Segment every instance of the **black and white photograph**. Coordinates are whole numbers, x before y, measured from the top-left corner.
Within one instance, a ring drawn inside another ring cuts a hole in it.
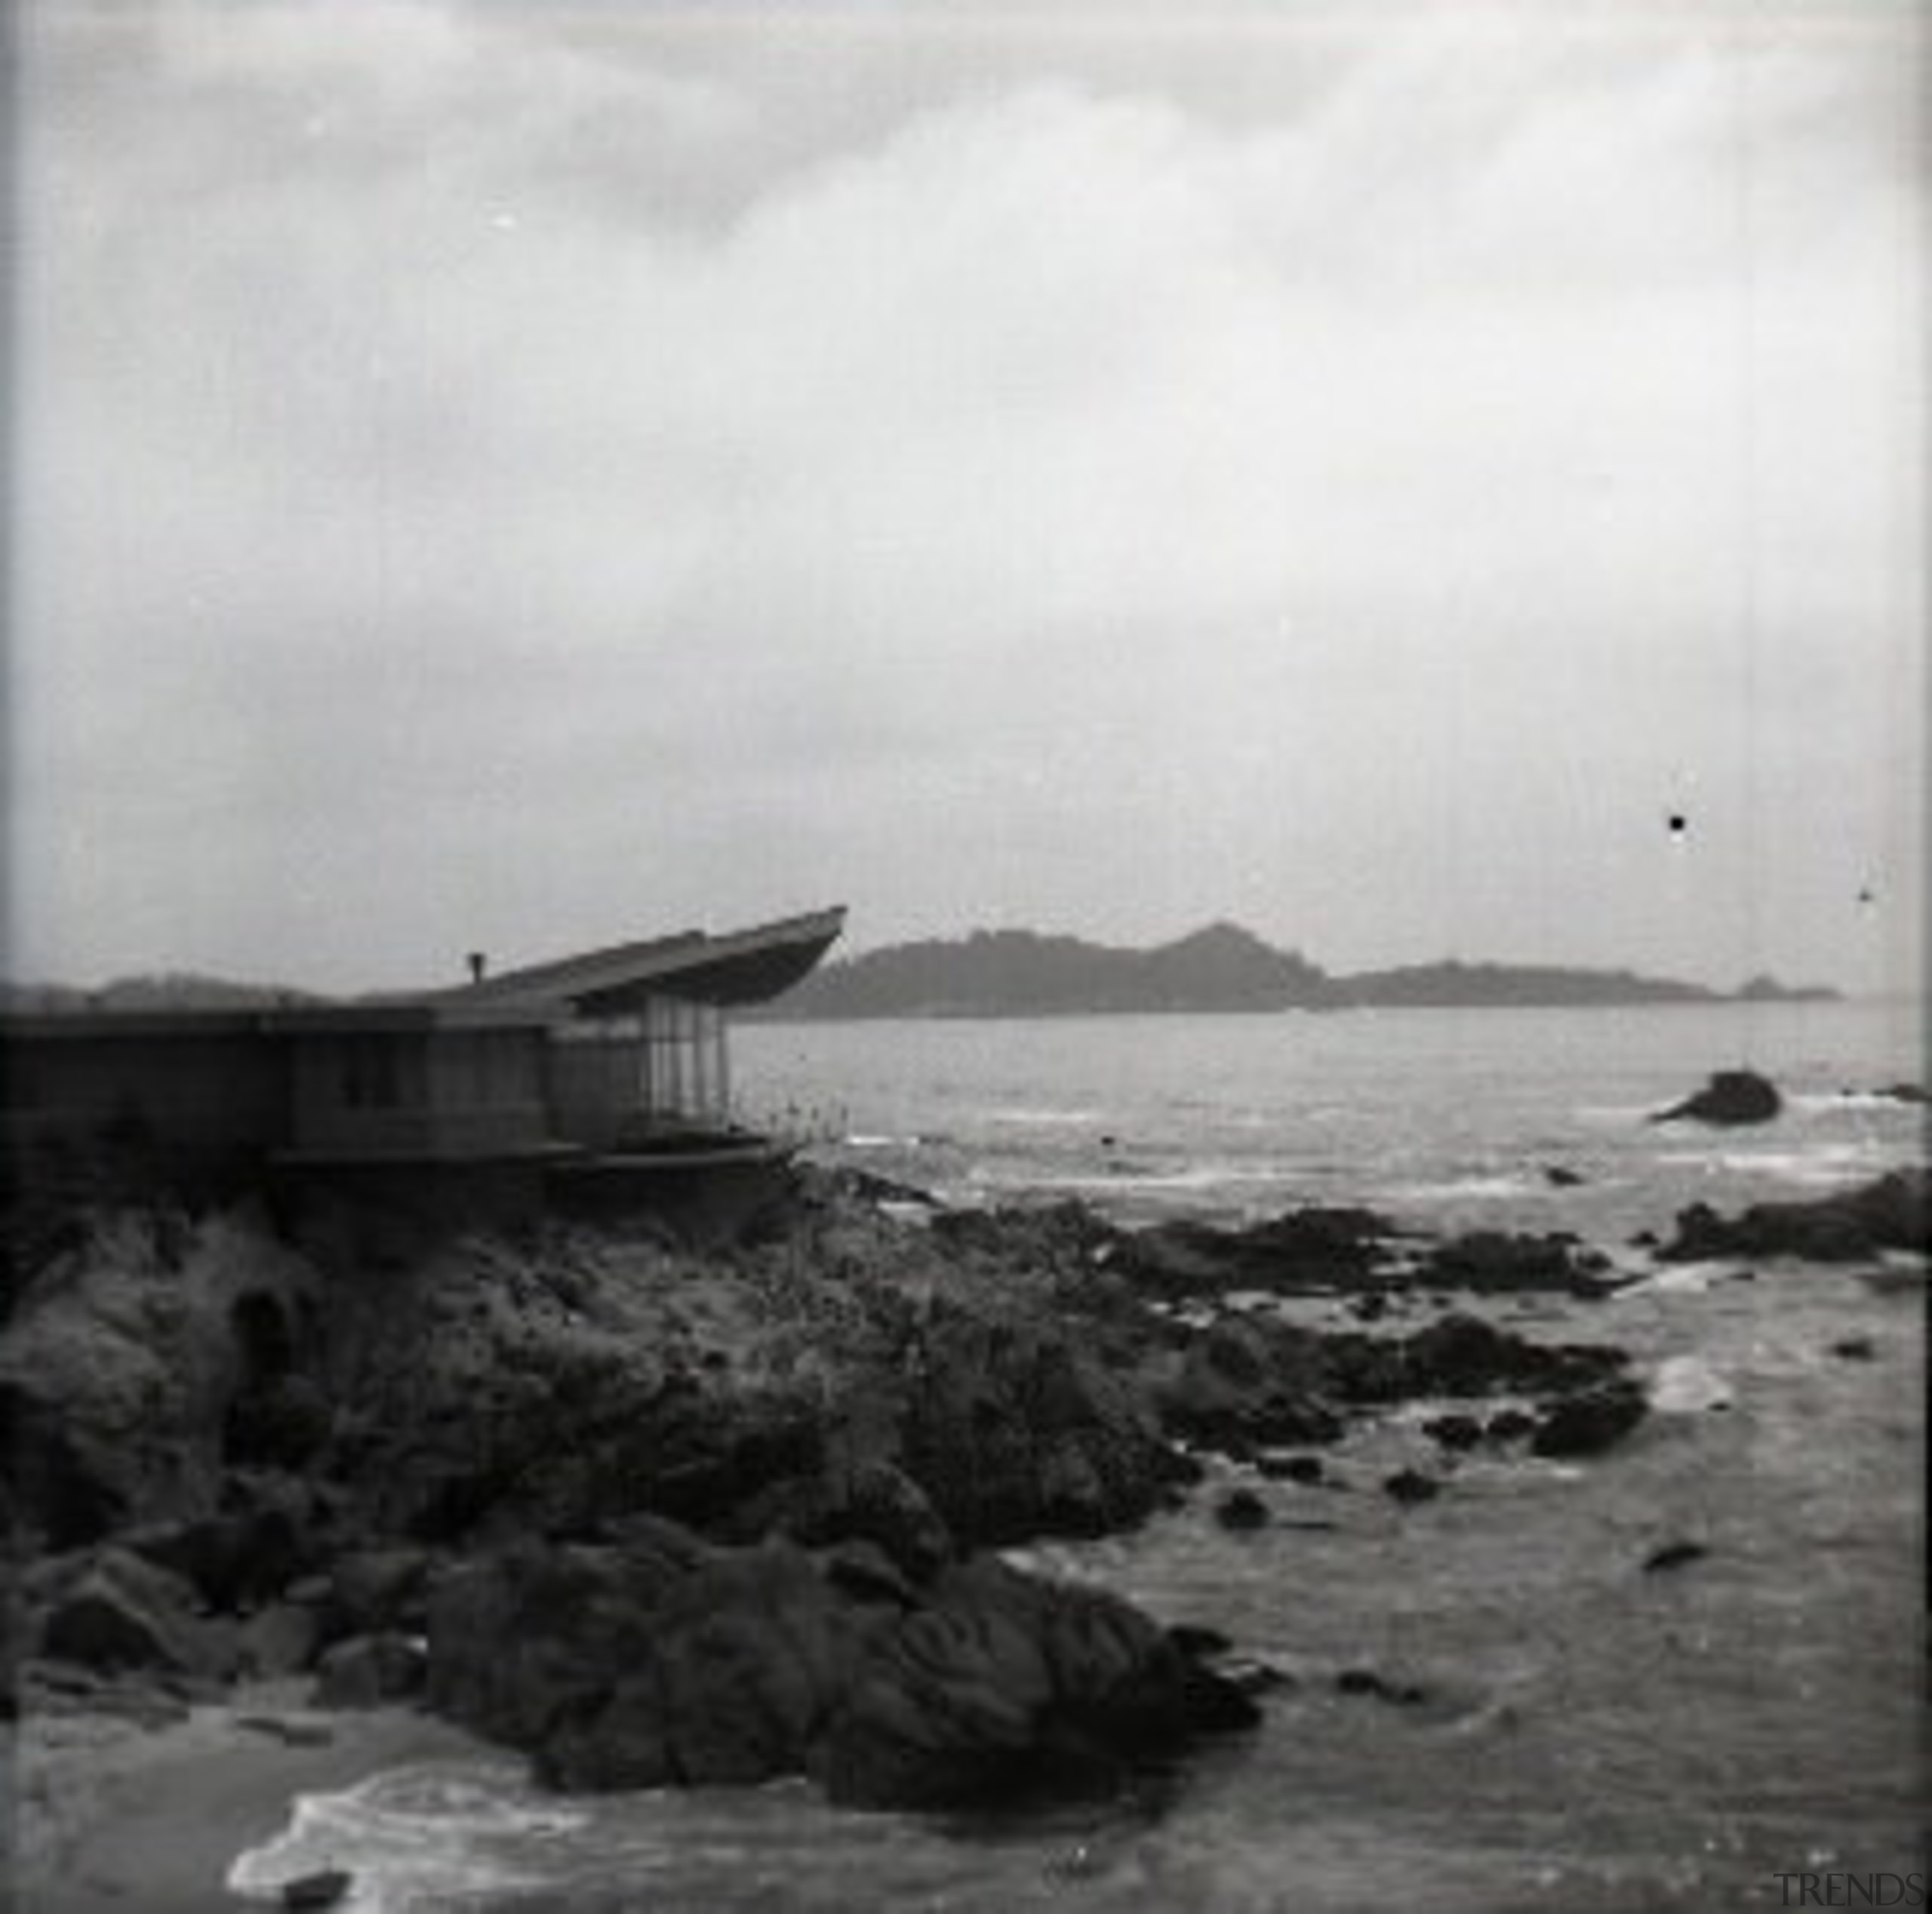
[[[1932,1905],[1927,1523],[1932,11],[1900,0],[0,0],[5,618],[0,629],[1,1904],[24,1914],[1644,1914]]]

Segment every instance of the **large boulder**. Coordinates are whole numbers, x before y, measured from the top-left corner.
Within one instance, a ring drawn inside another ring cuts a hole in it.
[[[948,1571],[924,1602],[871,1637],[813,1763],[832,1799],[857,1805],[931,1809],[1108,1787],[1124,1779],[1137,1764],[1168,1756],[1198,1735],[1250,1727],[1258,1717],[1251,1702],[1183,1651],[1175,1639],[1126,1602],[1101,1591],[1048,1583],[984,1557]]]
[[[543,1779],[577,1789],[748,1783],[803,1771],[816,1774],[835,1799],[856,1805],[941,1807],[1065,1783],[1076,1766],[1083,1782],[1182,1746],[1195,1733],[1247,1724],[1252,1707],[1128,1605],[1106,1595],[1044,1584],[985,1559],[946,1570],[918,1596],[891,1575],[860,1578],[786,1542],[717,1549],[662,1522],[643,1522],[606,1544],[517,1548],[470,1564],[445,1579],[432,1603],[428,1695],[432,1706],[474,1730],[531,1751]]]
[[[233,1674],[238,1649],[233,1628],[203,1617],[192,1588],[180,1576],[128,1550],[110,1546],[91,1551],[75,1564],[40,1619],[37,1645],[40,1655],[105,1674],[139,1672],[218,1682]]]
[[[1692,1205],[1678,1214],[1674,1239],[1657,1253],[1667,1261],[1785,1256],[1820,1262],[1851,1262],[1874,1258],[1888,1249],[1926,1252],[1932,1232],[1932,1180],[1923,1168],[1896,1171],[1860,1188],[1808,1201],[1755,1205],[1734,1218],[1726,1218],[1705,1204]]]
[[[1653,1115],[1652,1122],[1694,1121],[1718,1126],[1740,1126],[1770,1122],[1780,1114],[1783,1102],[1774,1084],[1749,1069],[1715,1072],[1701,1089],[1677,1105]]]

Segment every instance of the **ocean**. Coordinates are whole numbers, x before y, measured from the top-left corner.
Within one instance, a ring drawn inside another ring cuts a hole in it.
[[[1532,1331],[1625,1346],[1651,1386],[1654,1413],[1625,1445],[1586,1463],[1469,1457],[1437,1501],[1404,1510],[1376,1486],[1404,1461],[1443,1464],[1414,1405],[1340,1444],[1322,1485],[1265,1484],[1277,1520],[1253,1534],[1223,1531],[1204,1494],[1128,1537],[1021,1552],[1033,1567],[1113,1587],[1162,1617],[1215,1626],[1289,1676],[1258,1733],[1212,1752],[1146,1798],[996,1824],[832,1811],[800,1783],[751,1790],[558,1799],[528,1788],[513,1757],[391,1771],[299,1804],[286,1834],[238,1859],[232,1885],[271,1898],[281,1880],[324,1865],[353,1869],[358,1909],[1034,1909],[1285,1912],[1706,1909],[1797,1905],[1780,1875],[1927,1876],[1924,1267],[1655,1266],[1632,1236],[1668,1229],[1679,1207],[1817,1195],[1926,1158],[1925,1112],[1876,1093],[1927,1075],[1924,1007],[1897,1002],[746,1026],[734,1044],[740,1109],[801,1141],[806,1152],[977,1205],[1078,1198],[1119,1220],[1254,1219],[1302,1202],[1364,1202],[1417,1227],[1574,1230],[1638,1279],[1601,1303],[1502,1300],[1498,1315]],[[1716,1069],[1745,1064],[1772,1076],[1788,1099],[1775,1123],[1733,1132],[1645,1122]],[[1421,1692],[1413,1706],[1338,1689],[1337,1676],[1365,1668]],[[1645,1573],[1646,1557],[1678,1541],[1708,1552],[1674,1573]],[[1869,1361],[1833,1353],[1847,1337],[1869,1341]]]

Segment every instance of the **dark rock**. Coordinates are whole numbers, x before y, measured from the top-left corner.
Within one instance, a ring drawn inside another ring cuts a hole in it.
[[[1302,1454],[1285,1457],[1263,1456],[1257,1464],[1262,1474],[1271,1479],[1286,1479],[1307,1486],[1323,1482],[1326,1472],[1322,1459],[1316,1455]]]
[[[810,1482],[777,1483],[739,1511],[731,1528],[731,1539],[751,1542],[777,1533],[811,1547],[849,1541],[870,1543],[878,1547],[900,1574],[916,1583],[928,1579],[955,1553],[951,1534],[923,1489],[901,1469],[882,1459],[841,1455]]]
[[[334,1410],[328,1396],[312,1378],[291,1371],[252,1382],[232,1399],[223,1420],[223,1457],[231,1465],[299,1470],[306,1466],[327,1445],[334,1429]]]
[[[275,1313],[291,1321],[315,1272],[258,1229],[235,1217],[192,1224],[174,1210],[152,1205],[97,1216],[22,1299],[0,1338],[0,1424],[7,1429],[0,1477],[20,1527],[53,1552],[84,1546],[134,1522],[159,1525],[214,1513],[224,1470],[222,1434],[229,1403],[250,1384],[249,1355],[238,1324]]]
[[[952,1306],[933,1312],[910,1355],[898,1427],[899,1466],[918,1485],[952,1535],[964,1547],[1004,1546],[1044,1534],[1093,1536],[1127,1525],[1153,1512],[1165,1488],[1186,1471],[1186,1463],[1166,1439],[1142,1389],[1060,1325],[1032,1319],[1007,1319]]]
[[[1923,1168],[1896,1171],[1860,1188],[1810,1201],[1754,1205],[1734,1219],[1725,1219],[1703,1204],[1694,1205],[1678,1214],[1676,1235],[1659,1254],[1669,1261],[1788,1256],[1813,1261],[1846,1262],[1875,1259],[1887,1249],[1927,1252],[1932,1221],[1927,1174]]]
[[[317,1666],[316,1702],[319,1706],[343,1709],[371,1708],[420,1694],[424,1685],[427,1658],[420,1642],[412,1637],[388,1633],[355,1637],[335,1645],[322,1653]]]
[[[347,1897],[353,1885],[353,1875],[347,1870],[331,1869],[318,1871],[285,1882],[281,1889],[281,1903],[285,1909],[307,1910],[324,1909],[336,1906]]]
[[[802,1771],[817,1774],[834,1799],[860,1805],[947,1807],[1088,1783],[1179,1748],[1193,1734],[1250,1724],[1253,1704],[1128,1605],[1097,1592],[1039,1583],[989,1559],[946,1568],[912,1605],[857,1599],[810,1556],[786,1543],[717,1550],[662,1525],[619,1546],[522,1546],[468,1564],[440,1581],[431,1605],[431,1704],[475,1731],[532,1750],[542,1776],[558,1786],[592,1789],[750,1783]]]
[[[1220,1630],[1195,1624],[1182,1623],[1172,1625],[1166,1630],[1170,1642],[1183,1655],[1203,1660],[1229,1654],[1235,1647],[1232,1640]]]
[[[1565,1188],[1580,1186],[1587,1180],[1581,1174],[1563,1165],[1546,1165],[1542,1170],[1544,1180],[1551,1187]]]
[[[1223,1497],[1216,1507],[1214,1517],[1222,1528],[1233,1531],[1250,1531],[1266,1525],[1269,1519],[1269,1511],[1266,1503],[1251,1489],[1236,1488]]]
[[[1487,1432],[1485,1425],[1473,1417],[1463,1414],[1454,1414],[1432,1418],[1423,1423],[1423,1430],[1443,1447],[1453,1451],[1467,1451],[1478,1446]]]
[[[182,1578],[129,1551],[109,1546],[94,1552],[44,1615],[38,1637],[41,1653],[100,1672],[140,1671],[177,1675],[201,1680],[223,1680],[233,1672],[237,1654],[233,1629],[199,1616],[193,1591]]]
[[[1494,1442],[1505,1442],[1532,1436],[1538,1426],[1536,1416],[1526,1411],[1511,1408],[1500,1411],[1489,1419],[1484,1432],[1487,1439]]]
[[[1655,1115],[1651,1120],[1656,1122],[1686,1120],[1721,1126],[1754,1125],[1774,1120],[1781,1112],[1783,1102],[1774,1084],[1753,1071],[1742,1069],[1715,1072],[1703,1088],[1676,1106]]]
[[[918,1809],[1006,1801],[1116,1786],[1139,1763],[1173,1754],[1196,1735],[1251,1727],[1259,1717],[1252,1701],[1233,1684],[1212,1674],[1134,1609],[1103,1592],[1038,1582],[984,1558],[946,1572],[928,1603],[870,1643],[814,1764],[832,1798],[850,1804]]]
[[[1627,1360],[1623,1352],[1603,1345],[1548,1345],[1530,1341],[1475,1316],[1453,1311],[1409,1336],[1395,1339],[1338,1334],[1324,1339],[1321,1351],[1337,1392],[1349,1401],[1380,1405],[1434,1395],[1469,1397],[1504,1390],[1553,1391],[1587,1387],[1619,1372]]]
[[[314,1660],[323,1636],[319,1617],[314,1607],[291,1602],[280,1602],[263,1607],[240,1625],[238,1645],[242,1672],[260,1679],[296,1674],[306,1669]]]
[[[308,1491],[285,1479],[234,1476],[224,1486],[222,1512],[189,1521],[133,1530],[121,1538],[125,1546],[192,1582],[202,1600],[220,1613],[242,1613],[278,1596],[318,1559],[319,1547],[313,1533]]]
[[[1436,1479],[1412,1469],[1403,1469],[1386,1478],[1383,1485],[1385,1492],[1398,1502],[1411,1505],[1431,1500],[1440,1494],[1441,1485]]]
[[[1531,1235],[1481,1231],[1467,1233],[1438,1248],[1423,1266],[1423,1275],[1432,1288],[1481,1294],[1517,1293],[1558,1293],[1594,1298],[1611,1287],[1603,1280],[1604,1260],[1579,1249],[1574,1238],[1566,1234]]]
[[[1400,1233],[1391,1221],[1367,1209],[1343,1206],[1308,1206],[1242,1229],[1228,1229],[1196,1221],[1181,1220],[1156,1225],[1124,1237],[1118,1250],[1118,1266],[1142,1292],[1174,1300],[1202,1297],[1244,1288],[1282,1294],[1329,1294],[1384,1281],[1389,1259],[1386,1242]]]
[[[1598,1454],[1623,1439],[1646,1415],[1649,1405],[1640,1385],[1621,1378],[1562,1399],[1546,1409],[1531,1442],[1534,1453],[1547,1457],[1575,1457]]]
[[[331,1639],[384,1633],[420,1634],[426,1624],[428,1589],[434,1555],[421,1547],[402,1545],[353,1549],[340,1555],[330,1567],[323,1623]]]
[[[1647,1556],[1642,1565],[1643,1571],[1649,1573],[1672,1571],[1702,1559],[1709,1552],[1705,1545],[1688,1541],[1680,1541],[1661,1546]]]
[[[1875,1359],[1877,1352],[1872,1340],[1869,1337],[1860,1336],[1840,1339],[1830,1345],[1830,1353],[1843,1359],[1869,1362]]]
[[[1371,1697],[1398,1705],[1410,1706],[1418,1704],[1426,1699],[1426,1691],[1418,1685],[1392,1683],[1374,1670],[1351,1668],[1340,1672],[1335,1679],[1336,1691],[1345,1695]]]
[[[1887,1099],[1909,1105],[1924,1106],[1932,1100],[1932,1096],[1924,1086],[1909,1082],[1900,1082],[1882,1088],[1875,1094]]]

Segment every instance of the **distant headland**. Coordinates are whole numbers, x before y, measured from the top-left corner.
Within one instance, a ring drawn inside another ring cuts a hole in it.
[[[1823,986],[1790,986],[1760,974],[1732,992],[1627,970],[1444,960],[1352,974],[1331,973],[1297,950],[1277,949],[1240,925],[1220,921],[1168,943],[1143,948],[1116,946],[1027,929],[976,930],[962,938],[900,943],[823,966],[789,992],[745,1014],[758,1020],[835,1020],[907,1017],[1032,1017],[1126,1014],[1248,1012],[1417,1008],[1534,1008],[1836,1001],[1841,993]],[[13,1013],[268,1008],[327,1001],[304,991],[198,974],[172,973],[129,977],[90,989],[56,984],[0,983],[0,1009]]]
[[[1330,973],[1299,951],[1278,949],[1243,927],[1222,921],[1168,943],[1144,948],[1118,947],[1025,929],[974,931],[961,939],[897,943],[826,965],[758,1014],[774,1020],[828,1020],[894,1017],[1054,1017],[1115,1014],[1245,1012],[1395,1008],[1538,1008],[1835,1000],[1840,993],[1822,986],[1792,987],[1760,974],[1734,992],[1620,970],[1445,960],[1350,974]]]

